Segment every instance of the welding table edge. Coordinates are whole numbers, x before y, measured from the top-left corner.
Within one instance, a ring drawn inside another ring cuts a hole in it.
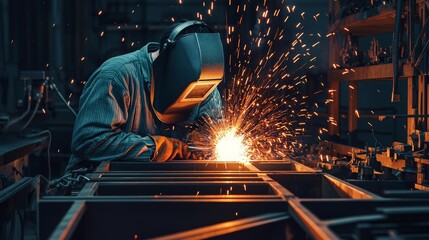
[[[112,182],[116,181],[125,182],[144,182],[153,181],[157,182],[160,181],[164,182],[168,182],[174,179],[174,182],[186,182],[190,181],[194,182],[199,181],[206,181],[204,182],[216,181],[262,181],[262,179],[258,177],[241,177],[219,176],[211,176],[207,177],[197,176],[189,175],[191,176],[164,176],[152,176],[148,177],[146,176],[142,177],[138,176],[104,176],[88,177],[92,182],[96,181],[101,182]]]
[[[262,171],[240,172],[223,172],[219,171],[205,172],[200,171],[198,172],[186,171],[188,172],[182,171],[125,171],[103,172],[95,172],[87,173],[85,176],[89,178],[94,179],[106,176],[107,177],[117,178],[134,176],[150,178],[151,177],[172,177],[170,176],[179,177],[236,177],[255,178],[259,178],[259,174],[268,174],[272,175],[281,174],[323,174],[323,172],[314,172],[292,171],[286,171]]]
[[[37,137],[25,138],[21,138],[15,135],[5,134],[10,136],[10,138],[4,135],[0,136],[4,139],[7,139],[7,141],[0,141],[0,166],[5,165],[17,159],[27,155],[35,151],[43,149],[48,147],[49,141],[49,137],[46,135],[42,135]]]
[[[261,171],[263,170],[255,171],[185,171],[175,170],[172,170],[168,171],[121,171],[103,172],[99,172],[95,171],[87,174],[105,174],[107,173],[112,174],[110,173],[119,174],[134,174],[138,173],[143,174],[166,174],[187,175],[193,174],[198,175],[217,174],[221,175],[222,173],[223,175],[228,174],[241,174],[239,175],[248,174],[256,174],[260,173],[273,174],[294,173],[323,173],[320,171],[306,171],[284,170],[275,170]]]
[[[204,165],[204,164],[211,165],[218,165],[229,164],[243,166],[244,170],[227,170],[229,169],[221,170],[208,170],[208,172],[218,172],[222,171],[229,172],[250,172],[246,170],[253,170],[259,172],[266,170],[261,170],[256,167],[252,164],[273,164],[277,165],[288,164],[292,165],[297,169],[291,170],[270,170],[273,171],[288,171],[311,172],[321,172],[320,170],[314,169],[307,166],[294,160],[289,159],[287,160],[276,160],[256,161],[252,161],[248,163],[234,162],[219,162],[211,160],[176,160],[165,162],[148,162],[128,161],[104,162],[100,163],[93,172],[96,173],[111,172],[109,168],[111,164],[127,165],[132,164],[151,164],[158,165],[162,164],[181,165],[191,164]],[[162,172],[179,171],[174,169],[172,170],[156,170],[156,172]],[[196,170],[190,170],[188,171],[181,171],[184,172],[191,172]],[[127,171],[120,171],[112,171],[115,172],[128,172]],[[206,172],[204,171],[198,171],[201,172]]]
[[[74,197],[64,196],[56,196],[44,197],[38,202],[42,204],[57,203],[73,203],[77,201],[98,202],[122,202],[126,203],[133,202],[196,202],[198,203],[203,202],[208,202],[219,203],[217,202],[227,203],[240,202],[244,203],[249,202],[256,202],[267,203],[265,202],[287,203],[280,196],[276,195],[227,195],[223,196],[217,195],[180,195],[182,196],[174,195],[168,196],[161,196],[157,197],[149,196],[128,196],[125,198],[122,196],[78,196]]]
[[[107,185],[122,185],[120,184],[127,185],[207,185],[228,184],[245,184],[260,185],[264,185],[268,184],[268,182],[262,181],[234,181],[228,180],[206,181],[122,181],[119,177],[117,180],[111,181],[105,181],[99,182],[100,184]],[[97,182],[99,181],[95,181],[93,182]]]

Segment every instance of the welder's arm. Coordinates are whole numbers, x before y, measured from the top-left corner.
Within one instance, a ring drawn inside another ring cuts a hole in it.
[[[130,104],[130,98],[125,88],[121,85],[112,80],[98,79],[90,85],[81,98],[80,109],[74,126],[72,142],[72,152],[81,159],[95,161],[107,161],[120,159],[127,160],[136,160],[149,161],[154,153],[155,144],[149,136],[142,136],[122,130],[128,118],[128,108]]]

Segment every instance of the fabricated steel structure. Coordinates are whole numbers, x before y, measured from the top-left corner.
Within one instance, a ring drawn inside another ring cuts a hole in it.
[[[429,201],[423,200],[385,199],[375,194],[325,173],[312,169],[293,161],[272,161],[247,163],[203,161],[182,161],[178,160],[164,163],[130,162],[102,162],[95,171],[86,175],[90,179],[81,190],[70,196],[45,196],[39,202],[39,239],[225,239],[297,239],[309,236],[316,239],[335,239],[366,236],[374,231],[387,237],[392,226],[385,223],[412,215],[427,219],[429,208]],[[369,223],[381,225],[385,228],[358,227]],[[423,226],[419,230],[428,236],[429,230]],[[393,227],[402,225],[398,223]]]

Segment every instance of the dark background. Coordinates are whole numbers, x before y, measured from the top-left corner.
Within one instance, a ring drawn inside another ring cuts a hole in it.
[[[216,1],[211,16],[206,12],[211,1],[185,0],[180,5],[178,0],[80,0],[72,1],[50,0],[43,1],[25,0],[2,0],[0,8],[0,113],[15,116],[22,112],[22,106],[17,105],[18,101],[23,98],[23,84],[19,77],[20,71],[31,70],[44,70],[54,81],[73,109],[78,110],[79,97],[85,82],[94,70],[110,57],[137,50],[150,41],[158,41],[163,30],[174,20],[187,19],[196,19],[198,13],[203,14],[203,20],[220,32],[225,44],[227,35],[226,25],[233,25],[240,16],[235,14],[237,5],[248,4],[248,8],[252,9],[264,1],[234,1],[229,5],[228,0]],[[279,6],[282,10],[281,15],[286,14],[285,5],[296,5],[296,12],[305,12],[305,19],[300,19],[299,13],[290,18],[287,24],[278,26],[286,30],[285,38],[292,42],[297,32],[296,23],[301,20],[305,27],[304,41],[314,42],[314,34],[320,33],[320,44],[312,50],[312,54],[317,57],[314,70],[307,72],[310,82],[302,94],[310,97],[311,103],[319,103],[317,109],[312,105],[311,110],[323,113],[327,111],[324,103],[327,95],[326,72],[328,68],[328,42],[326,37],[328,25],[328,0],[306,0],[284,1],[268,1],[267,6],[273,9]],[[51,149],[54,165],[60,172],[70,153],[70,143],[74,117],[56,95],[51,105],[46,107],[47,113],[38,113],[30,127],[51,130],[53,137]],[[406,113],[405,101],[394,106],[390,101],[391,81],[381,81],[377,83],[359,83],[359,107],[367,112],[371,110],[388,113]],[[396,120],[388,119],[383,122],[372,121],[378,141],[388,145],[394,140],[405,141],[405,120]],[[359,119],[359,129],[358,138],[360,146],[375,143],[366,119]],[[248,11],[243,17],[243,22],[235,32],[259,31],[255,24],[258,12]],[[316,132],[321,127],[327,127],[326,118],[316,118],[310,122]],[[234,52],[236,41],[225,45],[225,58]],[[226,67],[226,79],[221,88],[225,87],[236,69]],[[391,35],[380,36],[380,44],[390,45]],[[342,113],[347,113],[347,96],[341,96]],[[369,39],[362,42],[364,49],[369,48]],[[342,124],[341,132],[347,132],[347,124]],[[320,12],[317,22],[311,17]],[[344,82],[341,89],[346,90],[349,86]],[[317,95],[312,94],[321,90],[325,90]],[[402,81],[400,89],[406,89]],[[238,60],[233,58],[232,66]],[[340,136],[346,141],[345,134]],[[201,6],[204,1],[206,6]]]

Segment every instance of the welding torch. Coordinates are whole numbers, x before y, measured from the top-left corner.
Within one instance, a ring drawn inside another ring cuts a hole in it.
[[[206,147],[201,147],[193,146],[188,146],[188,148],[192,150],[203,151],[201,152],[206,151],[210,151],[213,149]]]

